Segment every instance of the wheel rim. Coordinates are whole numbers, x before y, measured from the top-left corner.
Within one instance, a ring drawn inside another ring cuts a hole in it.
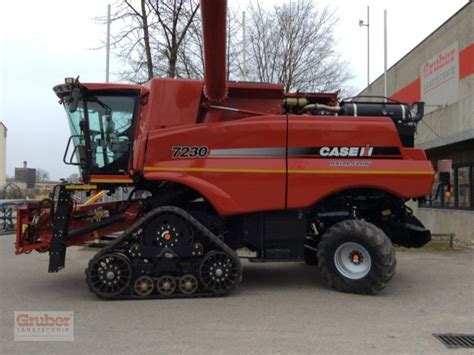
[[[140,296],[147,296],[151,294],[154,288],[154,282],[152,278],[148,276],[139,276],[141,277],[137,278],[134,284],[134,288],[136,293]]]
[[[170,295],[175,292],[176,286],[176,281],[173,276],[167,275],[163,275],[165,276],[160,277],[157,282],[157,289],[160,294],[165,295]]]
[[[136,258],[141,256],[140,249],[140,245],[138,244],[134,244],[129,248],[128,253],[128,255],[132,258]]]
[[[113,296],[121,294],[130,285],[132,272],[130,263],[126,257],[120,254],[107,254],[97,259],[96,261],[92,266],[89,275],[91,285],[98,294],[105,296]]]
[[[200,267],[200,274],[201,282],[209,289],[215,292],[224,292],[234,287],[238,281],[238,268],[235,262],[224,252],[211,252],[206,255]]]
[[[188,274],[182,277],[179,282],[179,287],[180,291],[184,294],[191,294],[195,292],[197,290],[198,286],[198,281],[197,279],[194,275]]]
[[[145,231],[144,241],[146,245],[150,246],[167,247],[173,247],[188,246],[192,244],[193,238],[193,233],[184,219],[172,214],[164,214],[159,216],[149,224]]]
[[[354,280],[363,278],[368,274],[371,268],[371,258],[369,253],[366,248],[359,244],[354,242],[348,242],[340,245],[336,250],[334,256],[334,262],[337,270],[344,276]]]

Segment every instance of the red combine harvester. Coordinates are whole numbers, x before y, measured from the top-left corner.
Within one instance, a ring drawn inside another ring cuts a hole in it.
[[[85,243],[97,237],[122,232],[91,259],[86,270],[86,281],[93,294],[108,299],[186,297],[224,295],[237,287],[242,277],[242,268],[236,250],[244,247],[254,251],[250,261],[303,261],[316,265],[331,286],[341,291],[371,295],[384,288],[394,275],[396,262],[393,244],[419,248],[430,240],[430,234],[404,203],[410,199],[421,200],[432,191],[434,171],[423,150],[414,148],[414,134],[423,114],[423,104],[419,103],[338,101],[336,94],[284,93],[283,85],[226,82],[226,1],[201,0],[205,60],[205,81],[154,78],[144,85],[89,84],[70,79],[54,88],[67,113],[72,134],[64,156],[65,164],[78,164],[84,184],[58,184],[50,198],[18,210],[16,253],[49,252],[49,272],[57,272],[65,266],[66,247]],[[120,187],[133,188],[128,198],[118,202],[75,205],[72,196],[77,191],[113,191]]]

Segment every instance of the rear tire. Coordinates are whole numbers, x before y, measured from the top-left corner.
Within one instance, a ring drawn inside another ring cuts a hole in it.
[[[390,240],[381,229],[370,223],[360,220],[346,220],[332,226],[322,237],[318,249],[318,267],[322,275],[330,286],[340,291],[361,294],[374,294],[385,288],[388,283],[394,275],[396,264],[395,252]]]

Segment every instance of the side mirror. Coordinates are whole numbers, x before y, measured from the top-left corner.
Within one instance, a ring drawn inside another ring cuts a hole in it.
[[[76,111],[80,101],[81,93],[80,89],[78,87],[74,87],[72,91],[69,100],[69,105],[68,107],[70,112],[72,113]]]

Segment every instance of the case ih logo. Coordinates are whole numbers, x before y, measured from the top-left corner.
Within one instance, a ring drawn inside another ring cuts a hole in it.
[[[373,148],[369,145],[362,147],[322,147],[319,152],[320,156],[325,157],[371,157],[373,153]]]
[[[19,311],[14,313],[14,341],[73,341],[73,312],[69,311]]]

